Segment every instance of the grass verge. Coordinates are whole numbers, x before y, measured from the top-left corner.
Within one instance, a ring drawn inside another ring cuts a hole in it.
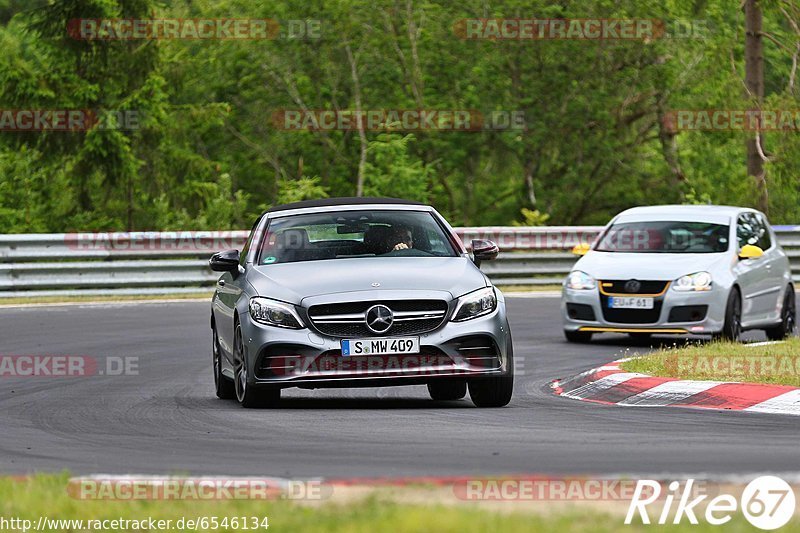
[[[57,304],[107,302],[120,302],[166,300],[177,300],[210,299],[214,291],[199,291],[195,293],[125,295],[75,295],[71,296],[63,295],[49,296],[19,297],[0,298],[0,307],[39,304]],[[505,293],[518,293],[527,292],[531,293],[561,291],[561,285],[508,285],[499,288]]]
[[[498,286],[503,293],[524,292],[552,292],[554,291],[561,292],[562,288],[561,284],[552,284],[550,285],[504,285]]]
[[[794,337],[780,343],[756,346],[741,343],[715,342],[664,349],[648,355],[637,357],[622,364],[621,368],[629,372],[637,372],[655,376],[694,380],[735,381],[771,384],[779,384],[800,387],[800,338]]]
[[[181,519],[215,519],[221,524],[224,518],[239,517],[239,526],[197,527],[196,531],[263,531],[264,516],[273,531],[371,532],[376,531],[409,532],[418,531],[467,532],[471,531],[536,532],[558,531],[576,532],[646,531],[653,527],[640,524],[625,526],[623,513],[587,507],[570,506],[560,510],[514,511],[513,502],[502,502],[509,506],[488,510],[471,501],[444,505],[439,498],[426,498],[423,503],[405,503],[391,496],[391,492],[371,491],[358,498],[346,498],[342,501],[308,505],[284,500],[262,501],[244,500],[208,501],[89,501],[74,499],[66,492],[68,474],[50,475],[40,474],[27,479],[0,478],[0,519],[19,518],[37,524],[40,516],[52,520],[83,520],[82,524],[50,524],[44,531],[78,531],[86,528],[88,520],[170,520],[173,527],[153,529],[149,531],[181,531],[196,528],[176,527]],[[686,519],[680,526],[658,526],[658,530],[702,532],[720,530],[703,522],[693,526]],[[748,531],[753,530],[739,514],[725,526],[725,531]],[[139,531],[148,529],[127,524],[105,529],[115,531]],[[257,518],[262,527],[242,527],[242,517]],[[413,492],[418,499],[424,498],[425,486],[405,489]],[[786,526],[786,531],[800,531],[800,523],[796,520]],[[22,531],[6,527],[3,531]]]
[[[195,293],[159,294],[127,295],[92,295],[21,297],[0,298],[0,307],[7,306],[34,304],[69,303],[110,302],[141,301],[164,300],[179,300],[184,299],[189,300],[201,298],[210,300],[214,291],[199,291]]]

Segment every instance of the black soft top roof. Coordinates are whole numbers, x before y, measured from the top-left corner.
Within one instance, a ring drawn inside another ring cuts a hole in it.
[[[426,206],[426,204],[420,202],[402,199],[379,197],[339,197],[337,198],[331,198],[308,200],[275,206],[267,210],[265,214],[274,212],[298,209],[320,207],[351,205],[376,204],[392,204]]]

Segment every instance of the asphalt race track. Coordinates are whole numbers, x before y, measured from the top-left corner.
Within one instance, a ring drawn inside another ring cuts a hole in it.
[[[208,302],[81,305],[0,309],[0,355],[60,354],[138,358],[138,375],[76,377],[0,377],[0,471],[9,475],[68,469],[75,473],[176,473],[250,475],[290,477],[354,477],[521,473],[578,474],[642,474],[677,473],[739,474],[800,471],[800,421],[794,417],[733,412],[625,408],[590,404],[551,396],[545,385],[554,378],[566,377],[623,355],[627,349],[646,350],[647,344],[620,336],[608,336],[590,345],[570,345],[562,338],[556,298],[509,298],[509,310],[518,362],[515,395],[510,406],[500,409],[476,409],[468,399],[455,402],[432,402],[424,387],[285,391],[282,407],[276,410],[246,410],[231,401],[220,401],[213,395]],[[659,340],[671,344],[676,338],[664,337]]]

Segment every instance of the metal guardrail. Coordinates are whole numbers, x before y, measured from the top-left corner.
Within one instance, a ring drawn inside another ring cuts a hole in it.
[[[208,291],[219,276],[208,268],[207,261],[211,254],[222,249],[241,248],[248,235],[247,231],[186,231],[182,232],[158,232],[0,235],[0,298],[24,296],[180,293]],[[602,228],[597,226],[571,227],[480,227],[458,228],[457,232],[466,244],[473,239],[491,239],[498,243],[502,251],[497,261],[483,263],[482,268],[497,285],[544,285],[559,284],[570,270],[577,258],[569,252],[575,244],[592,241]],[[800,226],[780,226],[775,228],[779,241],[790,255],[795,281],[800,283]]]

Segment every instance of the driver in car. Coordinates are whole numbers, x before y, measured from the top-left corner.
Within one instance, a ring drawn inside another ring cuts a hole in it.
[[[393,226],[390,241],[395,243],[391,249],[395,251],[398,250],[409,249],[413,247],[413,237],[411,229],[405,226]]]

